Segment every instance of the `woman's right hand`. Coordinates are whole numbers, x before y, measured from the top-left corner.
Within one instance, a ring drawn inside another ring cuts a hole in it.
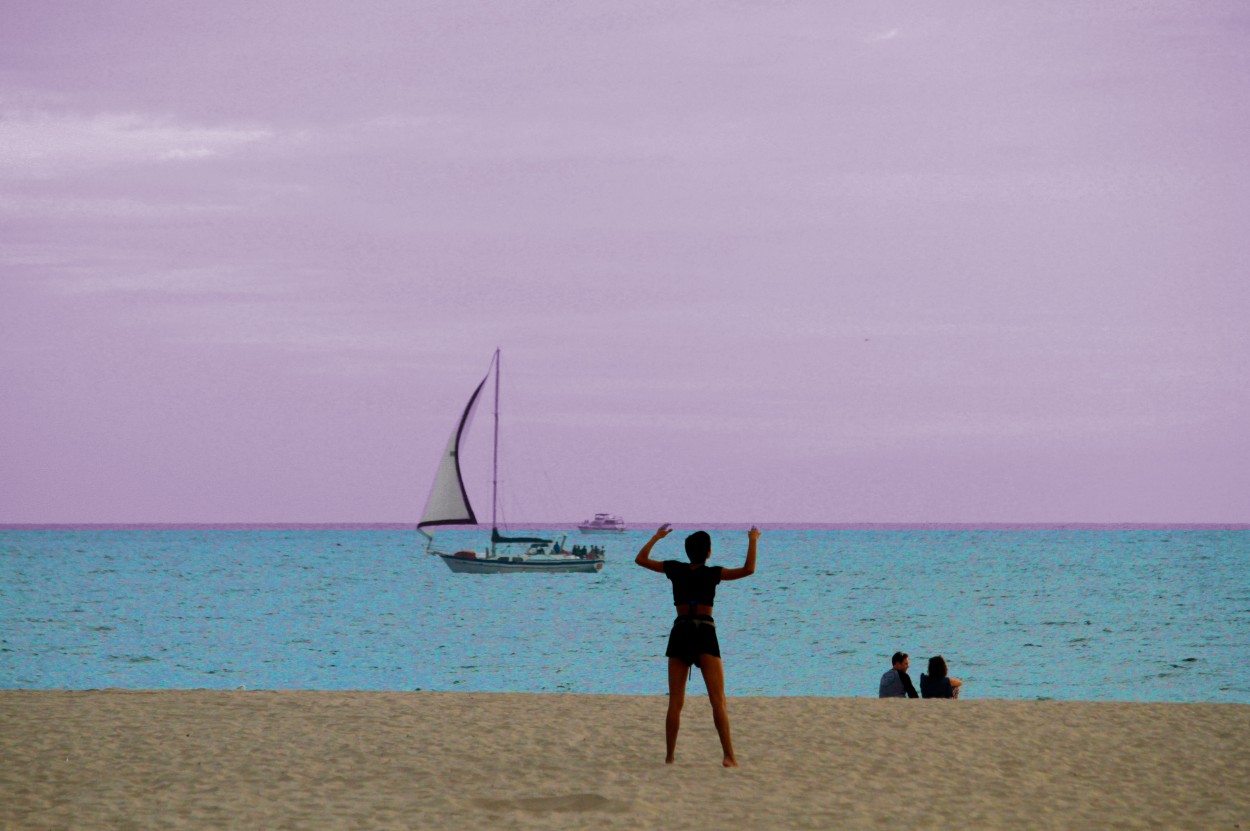
[[[754,542],[758,540],[760,536],[761,532],[756,526],[752,526],[748,533],[749,541]]]
[[[671,523],[665,523],[653,534],[653,539],[658,540],[663,538],[670,534],[672,530]]]

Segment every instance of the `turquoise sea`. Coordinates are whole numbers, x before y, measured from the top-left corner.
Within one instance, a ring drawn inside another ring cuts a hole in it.
[[[672,614],[670,588],[663,576],[635,567],[631,560],[651,529],[592,539],[608,545],[608,562],[601,574],[456,575],[424,551],[420,536],[406,528],[282,528],[0,529],[0,688],[152,688],[444,690],[660,694],[666,690],[664,648]],[[929,655],[942,653],[971,698],[1250,702],[1250,529],[774,529],[764,528],[757,575],[718,589],[716,615],[730,695],[873,696],[891,652],[910,652],[915,680]],[[744,529],[715,528],[712,564],[739,565],[746,547]],[[449,546],[481,544],[484,531],[441,532]],[[657,558],[682,559],[681,530],[657,546]]]

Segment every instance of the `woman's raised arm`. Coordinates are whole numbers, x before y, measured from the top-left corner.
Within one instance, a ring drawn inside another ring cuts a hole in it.
[[[755,573],[757,541],[760,535],[760,530],[753,525],[748,534],[749,543],[744,567],[723,569],[721,573],[721,581],[742,579]]]
[[[650,554],[652,547],[661,539],[667,536],[672,531],[670,523],[665,523],[659,528],[648,542],[641,549],[635,559],[636,564],[650,570],[662,573],[664,569],[662,562],[650,559]]]

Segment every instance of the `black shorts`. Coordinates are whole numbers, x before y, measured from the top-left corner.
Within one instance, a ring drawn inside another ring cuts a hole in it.
[[[721,656],[714,622],[711,616],[699,615],[697,616],[678,616],[671,630],[667,648],[665,653],[667,657],[678,659],[687,665],[700,666],[700,655]]]

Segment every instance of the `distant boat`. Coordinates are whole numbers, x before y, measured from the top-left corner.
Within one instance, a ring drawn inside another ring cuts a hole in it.
[[[624,532],[626,528],[624,521],[620,516],[607,513],[596,513],[593,519],[587,520],[578,525],[578,529],[585,533],[610,532]]]
[[[566,548],[566,535],[553,539],[530,537],[507,537],[500,534],[497,525],[499,406],[499,368],[500,352],[497,348],[487,373],[470,398],[442,456],[424,512],[416,528],[427,540],[426,552],[440,557],[453,572],[479,574],[521,572],[599,572],[604,564],[604,549],[599,546]],[[483,552],[464,550],[449,553],[435,549],[434,535],[424,529],[447,525],[477,525],[477,520],[468,498],[459,465],[461,443],[465,437],[480,395],[493,368],[495,377],[494,426],[494,447],[492,467],[492,517],[490,543]]]

